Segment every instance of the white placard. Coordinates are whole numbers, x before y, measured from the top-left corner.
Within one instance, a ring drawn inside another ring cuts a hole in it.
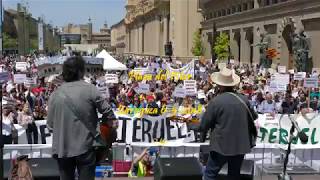
[[[14,83],[19,84],[24,84],[22,83],[26,82],[26,77],[27,79],[26,74],[14,74]]]
[[[15,65],[16,69],[16,70],[25,71],[27,70],[27,62],[16,62],[16,67]]]
[[[28,87],[32,86],[37,85],[37,78],[26,78],[26,81],[24,83],[26,87]]]
[[[184,86],[186,93],[186,95],[191,95],[189,96],[197,95],[197,89],[196,80],[184,80]]]
[[[119,83],[119,80],[118,75],[114,74],[107,74],[105,75],[106,83],[109,84],[115,84]]]
[[[278,72],[281,73],[286,73],[286,66],[278,66]]]
[[[138,90],[139,93],[149,93],[150,91],[150,85],[145,83],[139,83]]]
[[[278,84],[289,84],[290,82],[290,78],[289,74],[275,74],[271,77],[271,81],[274,81]]]
[[[304,81],[304,87],[307,88],[318,88],[318,83],[319,79],[314,77],[312,78],[306,78]]]
[[[182,98],[186,97],[186,92],[184,87],[176,87],[173,93],[174,98],[175,97],[178,97]]]
[[[297,72],[299,73],[295,73],[294,76],[294,80],[300,81],[304,80],[304,79],[306,76],[306,72]]]
[[[295,72],[295,70],[293,69],[291,69],[287,71],[291,74],[294,74]]]

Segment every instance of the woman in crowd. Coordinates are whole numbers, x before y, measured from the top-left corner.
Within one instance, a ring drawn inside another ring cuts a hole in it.
[[[34,121],[33,114],[32,116],[31,110],[28,104],[26,103],[25,103],[21,105],[18,114],[18,122],[26,131],[27,138],[28,144],[38,144],[38,132],[37,127]]]

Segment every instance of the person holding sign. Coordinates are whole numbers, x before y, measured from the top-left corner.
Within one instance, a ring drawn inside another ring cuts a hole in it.
[[[224,165],[228,162],[228,179],[236,180],[240,180],[240,170],[245,154],[250,153],[252,148],[255,144],[254,140],[257,136],[257,131],[254,122],[258,117],[256,113],[251,108],[248,100],[244,95],[236,94],[234,89],[240,82],[240,77],[232,72],[230,69],[224,68],[219,72],[212,74],[211,77],[212,81],[219,86],[220,94],[210,101],[205,113],[201,121],[200,129],[202,132],[206,132],[211,128],[210,141],[210,153],[204,176],[204,180],[215,180],[217,177],[219,172]]]

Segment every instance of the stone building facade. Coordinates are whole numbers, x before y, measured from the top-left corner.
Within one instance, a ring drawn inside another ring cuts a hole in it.
[[[261,41],[260,33],[268,34],[271,40],[271,47],[277,50],[280,55],[273,59],[273,64],[280,64],[293,69],[293,55],[291,34],[304,31],[309,40],[310,50],[309,56],[313,61],[314,67],[320,67],[320,51],[317,49],[320,44],[320,0],[222,0],[200,0],[200,5],[204,19],[202,23],[202,35],[206,49],[212,49],[213,35],[222,32],[229,34],[230,44],[230,48],[232,56],[241,63],[259,63],[259,58],[260,54],[259,49],[256,45]],[[209,58],[211,57],[210,51],[206,51],[206,57]]]
[[[70,35],[74,36],[79,35],[80,39],[80,44],[98,44],[100,48],[104,48],[106,49],[110,48],[111,44],[111,31],[107,24],[103,24],[105,25],[100,29],[100,32],[93,32],[91,19],[88,20],[90,21],[86,24],[81,24],[77,25],[73,24],[69,24],[62,28],[62,34],[66,36]]]
[[[198,0],[128,0],[126,8],[127,12],[124,22],[126,26],[126,43],[125,52],[138,55],[165,56],[164,45],[169,42],[172,42],[173,57],[180,59],[189,59],[193,56],[191,52],[193,39],[193,34],[200,26],[202,16],[199,10],[199,5]]]
[[[4,11],[4,29],[3,27],[4,32],[12,38],[17,39],[17,45],[9,49],[4,48],[4,51],[10,50],[12,52],[17,52],[22,55],[28,54],[35,50],[38,50],[38,23],[40,22],[40,18],[38,19],[33,18],[31,14],[27,12],[27,8],[18,3],[17,6],[17,10],[9,9]],[[44,27],[44,44],[46,52],[54,52],[60,49],[60,37],[57,28],[53,28],[51,25],[43,23]]]
[[[111,27],[111,45],[114,50],[115,53],[120,55],[123,54],[124,54],[126,46],[126,28],[124,22],[124,20],[122,20],[116,24],[112,26]]]

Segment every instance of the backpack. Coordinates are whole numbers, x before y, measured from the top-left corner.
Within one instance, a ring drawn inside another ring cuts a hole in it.
[[[33,180],[33,178],[32,174],[31,169],[27,161],[28,160],[28,156],[21,156],[14,160],[12,162],[12,166],[10,170],[8,180]]]

